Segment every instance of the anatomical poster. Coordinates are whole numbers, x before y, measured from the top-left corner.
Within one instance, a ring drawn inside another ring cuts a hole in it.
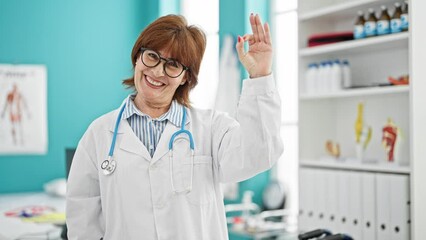
[[[47,71],[45,66],[41,65],[18,65],[0,64],[0,155],[30,154],[45,154],[47,151]]]

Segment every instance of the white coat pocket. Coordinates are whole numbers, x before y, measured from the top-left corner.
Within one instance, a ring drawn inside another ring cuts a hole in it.
[[[186,196],[187,200],[192,204],[199,205],[212,203],[215,199],[215,195],[213,177],[213,171],[212,156],[194,156],[194,166],[193,173],[192,190]],[[183,181],[189,184],[190,180],[190,168],[191,164],[189,161],[185,161],[183,165],[186,170],[188,178]]]

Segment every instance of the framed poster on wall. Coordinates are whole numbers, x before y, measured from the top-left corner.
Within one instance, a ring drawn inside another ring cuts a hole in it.
[[[47,150],[47,71],[45,66],[41,65],[18,65],[0,64],[0,154],[45,154]]]

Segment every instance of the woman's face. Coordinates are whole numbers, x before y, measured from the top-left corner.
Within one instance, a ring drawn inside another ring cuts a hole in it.
[[[167,106],[170,104],[177,89],[180,85],[185,83],[185,70],[179,77],[173,78],[168,76],[164,71],[164,67],[163,65],[167,63],[163,60],[155,67],[147,67],[142,61],[140,55],[136,62],[134,76],[134,80],[135,86],[137,93],[135,101],[140,104],[148,104],[148,106],[160,107]],[[162,51],[157,52],[164,58],[171,58],[168,54]]]

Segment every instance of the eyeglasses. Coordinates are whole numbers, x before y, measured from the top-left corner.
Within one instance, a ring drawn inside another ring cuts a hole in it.
[[[162,60],[166,62],[163,64],[163,68],[166,75],[172,78],[176,78],[180,76],[185,70],[189,70],[190,69],[177,61],[178,60],[172,59],[168,59],[161,57],[159,53],[153,50],[145,48],[141,48],[141,60],[144,65],[151,68],[158,66]]]

